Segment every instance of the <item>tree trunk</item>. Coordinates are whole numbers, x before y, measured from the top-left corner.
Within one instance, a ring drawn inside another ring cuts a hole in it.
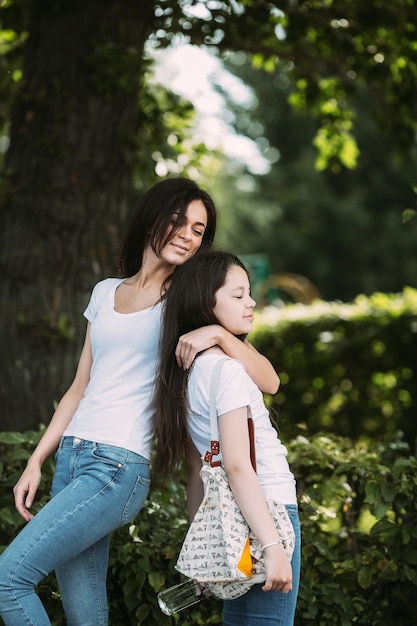
[[[114,273],[128,210],[137,133],[140,126],[138,104],[144,44],[154,27],[153,0],[90,0],[86,3],[79,0],[33,0],[28,42],[26,46],[23,85],[12,112],[11,141],[5,161],[6,197],[0,199],[0,269],[2,278],[0,328],[1,345],[0,408],[0,430],[28,430],[49,422],[54,406],[71,383],[82,344],[86,323],[82,314],[96,280]]]

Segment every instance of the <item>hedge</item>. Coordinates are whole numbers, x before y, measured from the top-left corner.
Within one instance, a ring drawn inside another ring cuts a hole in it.
[[[416,391],[413,381],[416,368],[417,292],[406,288],[401,295],[376,294],[370,298],[360,297],[352,304],[319,303],[306,307],[295,305],[265,311],[257,317],[257,329],[253,336],[254,344],[274,362],[282,380],[278,396],[266,398],[278,416],[278,426],[288,447],[290,463],[297,480],[302,530],[302,576],[295,626],[409,626],[415,622],[414,598],[417,592],[417,460],[414,456],[417,424],[415,415]],[[158,591],[180,581],[173,566],[187,527],[184,476],[179,475],[163,490],[152,489],[145,509],[130,525],[114,533],[111,544],[108,583],[110,610],[110,626],[190,624],[221,624],[221,602],[211,598],[170,619],[159,611],[156,600]],[[24,524],[13,507],[11,490],[22,470],[29,454],[42,434],[42,430],[28,433],[0,433],[0,552]],[[64,624],[61,605],[53,573],[40,585],[39,592],[55,626]],[[47,502],[53,467],[52,460],[45,464],[37,507]]]
[[[302,578],[295,626],[410,626],[415,620],[414,600],[417,590],[417,459],[410,454],[408,445],[399,438],[389,443],[355,441],[345,438],[318,434],[309,439],[301,435],[288,444],[290,462],[297,479],[303,540],[302,557]],[[156,592],[179,581],[180,577],[174,570],[175,559],[187,527],[184,478],[179,476],[164,490],[153,490],[145,508],[130,525],[114,533],[111,548],[108,582],[110,609],[110,626],[189,624],[221,624],[221,603],[212,597],[173,618],[166,617],[158,610]],[[41,433],[2,433],[0,437],[0,551],[23,525],[12,505],[11,488],[23,468],[24,461]],[[61,605],[54,578],[51,574],[41,585],[39,591],[55,626],[64,624]],[[45,465],[38,506],[45,503],[52,474],[52,462]]]
[[[417,289],[406,288],[401,294],[375,294],[370,297],[360,296],[351,304],[318,301],[309,306],[291,305],[281,309],[271,307],[258,314],[252,339],[259,350],[269,358],[281,376],[281,386],[277,396],[268,398],[269,404],[287,438],[292,438],[303,432],[308,436],[318,432],[347,436],[354,440],[363,435],[382,441],[391,441],[397,431],[402,431],[412,450],[416,451],[417,429],[416,409],[417,400]]]

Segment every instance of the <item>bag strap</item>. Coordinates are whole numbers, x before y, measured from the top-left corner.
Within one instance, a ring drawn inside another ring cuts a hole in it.
[[[213,461],[213,456],[219,456],[220,452],[220,446],[218,424],[218,418],[216,408],[216,394],[222,368],[227,358],[223,358],[218,360],[214,367],[210,384],[210,434],[211,438],[210,445],[210,451],[206,452],[204,460],[209,463],[211,467],[221,466],[220,459]],[[254,424],[250,406],[247,407],[248,419],[248,427],[250,446],[250,457],[253,468],[256,473],[256,452],[255,447]]]

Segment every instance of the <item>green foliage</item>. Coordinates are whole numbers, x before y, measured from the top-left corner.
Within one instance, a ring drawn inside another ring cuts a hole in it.
[[[258,317],[258,329],[254,336],[257,346],[275,362],[281,375],[282,387],[271,407],[280,409],[279,424],[289,452],[289,461],[297,480],[302,530],[302,576],[295,626],[347,626],[354,623],[365,626],[409,626],[414,618],[412,601],[417,585],[417,460],[397,430],[401,427],[411,444],[415,437],[415,390],[412,384],[415,369],[417,292],[408,289],[397,295],[376,294],[370,298],[360,297],[351,305],[319,302],[311,307],[294,306],[266,311]],[[172,618],[163,616],[156,603],[157,592],[180,581],[174,565],[187,525],[184,475],[179,475],[164,489],[151,491],[147,506],[131,524],[113,534],[109,565],[108,588],[112,626],[134,623],[150,626],[156,624],[221,624],[221,602],[211,598]],[[23,525],[12,505],[11,489],[41,433],[0,433],[0,545],[4,547]],[[62,610],[54,578],[51,574],[38,589],[55,626],[62,624]],[[38,507],[45,503],[54,465],[50,463],[45,466]],[[302,434],[297,423],[303,419]]]
[[[105,30],[90,34],[94,44],[87,62],[92,86],[114,97],[114,91],[138,94],[135,127],[123,132],[129,162],[135,161],[130,199],[132,207],[136,196],[159,176],[182,174],[205,181],[212,175],[214,196],[219,197],[217,183],[227,167],[216,160],[195,132],[196,117],[191,105],[153,82],[153,52],[181,39],[221,52],[246,51],[245,69],[253,62],[258,78],[243,76],[254,87],[260,104],[256,111],[242,113],[237,121],[238,130],[252,137],[254,128],[264,127],[264,133],[254,137],[265,156],[276,155],[270,179],[257,180],[252,194],[237,195],[235,170],[226,171],[226,184],[229,194],[222,203],[230,234],[222,239],[236,252],[244,254],[262,251],[269,253],[274,270],[302,273],[315,283],[324,299],[352,299],[358,292],[395,291],[413,282],[417,272],[413,253],[415,220],[405,229],[397,215],[401,211],[407,221],[414,214],[409,197],[410,178],[415,177],[415,86],[416,82],[415,1],[399,0],[390,3],[338,0],[333,2],[261,3],[257,1],[201,3],[197,12],[191,0],[178,1],[155,2],[154,16],[150,15],[148,45],[135,75],[137,49],[133,46],[120,47]],[[22,59],[28,34],[30,9],[37,13],[32,0],[10,0],[0,3],[0,137],[0,155],[7,148],[10,108],[19,84],[24,91],[33,78],[23,76]],[[49,120],[58,120],[49,140],[62,142],[57,151],[66,151],[69,143],[59,103],[51,98]],[[9,172],[5,172],[0,197],[9,197]],[[403,163],[400,168],[396,160],[399,148]],[[83,22],[85,15],[81,10],[76,22]],[[121,28],[127,16],[120,10]],[[321,169],[314,177],[314,162]],[[63,46],[53,57],[63,54]],[[55,16],[62,11],[57,4]]]
[[[329,626],[349,626],[353,623],[375,626],[405,626],[412,623],[410,600],[417,584],[416,564],[417,512],[415,493],[417,486],[417,461],[414,456],[408,457],[408,447],[398,439],[388,444],[357,442],[333,436],[316,435],[310,441],[301,435],[289,445],[289,461],[297,478],[300,503],[303,541],[302,582],[298,607],[297,625],[317,624]]]
[[[22,51],[28,36],[25,26],[27,11],[27,4],[26,0],[17,1],[9,0],[0,3],[1,14],[0,19],[0,134],[0,166],[3,162],[3,155],[8,145],[8,138],[11,104],[22,78]],[[2,189],[0,195],[6,194],[7,189]]]
[[[0,549],[6,545],[10,539],[23,525],[23,521],[18,513],[11,506],[12,489],[17,481],[25,463],[44,432],[44,428],[38,432],[21,433],[17,432],[0,432]],[[47,462],[44,471],[39,491],[43,496],[34,504],[33,511],[37,511],[48,499],[48,486],[51,476],[51,464]]]
[[[401,295],[376,294],[370,298],[360,297],[351,305],[319,302],[311,307],[294,306],[266,311],[258,317],[258,329],[254,335],[257,346],[275,362],[281,375],[282,389],[271,404],[279,410],[279,424],[297,482],[302,530],[302,577],[295,626],[409,626],[414,618],[412,601],[417,585],[417,460],[397,430],[401,429],[412,444],[415,436],[415,390],[412,383],[415,373],[417,292],[409,288]],[[169,624],[221,624],[221,602],[211,598],[172,618],[161,615],[156,600],[157,592],[180,581],[174,565],[187,525],[184,475],[179,475],[164,489],[153,489],[144,509],[132,523],[113,534],[110,555],[108,585],[111,618],[110,626]],[[24,524],[13,507],[11,491],[31,451],[44,432],[0,433],[0,550],[4,548]],[[50,575],[39,585],[39,592],[55,626],[63,624],[62,610],[54,576]],[[35,510],[46,503],[53,470],[53,462],[44,465],[43,477]]]
[[[312,115],[296,111],[287,102],[295,94],[290,62],[281,61],[271,72],[251,68],[249,55],[229,53],[225,62],[227,69],[241,78],[254,94],[251,106],[240,106],[229,101],[227,107],[233,111],[236,131],[253,139],[270,165],[270,171],[262,176],[247,171],[236,161],[226,163],[215,179],[215,198],[223,209],[217,237],[222,246],[242,255],[262,253],[268,256],[273,273],[286,272],[300,274],[313,282],[324,300],[350,301],[360,293],[371,294],[377,291],[398,292],[406,285],[417,287],[416,219],[402,223],[402,211],[407,219],[415,213],[416,197],[414,187],[417,164],[415,151],[404,160],[398,159],[394,142],[388,140],[375,123],[372,116],[374,95],[370,85],[363,86],[355,99],[355,110],[346,112],[346,125],[355,122],[355,137],[360,153],[354,170],[350,169],[350,143],[345,143],[347,159],[343,166],[332,157],[325,172],[316,169],[317,155],[311,145],[315,136],[332,131],[333,126],[319,126]],[[338,131],[332,135],[336,145],[349,139],[349,128],[346,135]]]
[[[302,0],[295,2],[244,0],[233,2],[200,3],[199,11],[192,11],[193,2],[185,0],[181,3],[167,2],[159,4],[157,13],[160,20],[160,27],[155,38],[162,46],[171,43],[179,33],[194,43],[214,46],[221,51],[240,50],[253,55],[256,66],[273,72],[279,62],[286,61],[291,65],[291,75],[296,88],[291,103],[300,110],[311,110],[320,123],[316,144],[319,150],[318,164],[330,166],[342,162],[346,166],[354,162],[356,151],[352,104],[364,85],[368,85],[373,104],[373,115],[383,131],[390,135],[399,149],[407,151],[415,145],[416,115],[415,85],[417,78],[416,18],[417,12],[414,0],[394,0],[388,3],[380,0],[342,0],[322,1]]]
[[[280,62],[288,60],[295,89],[292,98],[293,107],[303,110],[309,109],[320,123],[315,142],[318,152],[318,167],[325,167],[340,163],[347,167],[354,166],[358,151],[356,143],[354,103],[360,90],[366,84],[369,88],[373,103],[373,114],[381,129],[389,134],[399,149],[409,151],[415,144],[416,119],[415,86],[417,77],[416,18],[417,13],[414,0],[396,0],[389,3],[373,0],[364,4],[362,0],[335,0],[328,2],[306,0],[297,2],[247,0],[235,1],[225,0],[214,3],[199,3],[191,0],[155,2],[154,14],[149,25],[149,40],[153,46],[165,47],[181,38],[197,45],[205,45],[220,51],[240,50],[251,54],[257,67],[273,72]],[[21,77],[20,52],[25,39],[29,12],[36,9],[32,0],[9,0],[1,2],[0,67],[6,68],[7,81],[0,81],[0,89],[9,103],[15,92],[12,84]],[[137,89],[138,81],[134,45],[125,51],[110,41],[106,30],[104,36],[94,35],[94,49],[88,61],[91,66],[94,85],[106,91],[116,85],[128,91]]]
[[[303,428],[309,434],[322,431],[350,437],[355,440],[361,435],[388,442],[399,429],[413,450],[417,439],[417,424],[415,418],[417,399],[415,383],[417,343],[417,291],[409,288],[398,294],[375,294],[370,297],[360,296],[351,304],[318,302],[308,307],[301,305],[290,305],[283,309],[271,308],[258,315],[257,326],[252,338],[259,350],[273,362],[281,378],[281,386],[277,395],[270,399],[271,407],[279,415],[278,422],[286,436],[296,436]]]
[[[412,600],[417,590],[417,459],[409,454],[409,447],[398,437],[386,444],[318,434],[308,439],[302,435],[287,444],[290,464],[297,479],[302,530],[302,577],[295,626],[349,626],[354,623],[365,626],[409,626],[415,617]],[[114,533],[111,546],[108,582],[110,609],[110,626],[137,624],[147,626],[177,624],[221,624],[221,603],[212,597],[172,618],[164,616],[157,607],[156,593],[180,580],[173,567],[187,526],[184,476],[178,476],[163,490],[152,490],[146,507],[130,525]],[[13,509],[10,489],[22,469],[29,451],[42,433],[0,433],[0,459],[2,466],[0,485],[0,541],[3,546],[13,537],[22,525]],[[55,581],[51,574],[40,586],[39,591],[54,625],[63,625],[62,611]],[[45,467],[41,502],[45,503],[53,469],[51,463]]]

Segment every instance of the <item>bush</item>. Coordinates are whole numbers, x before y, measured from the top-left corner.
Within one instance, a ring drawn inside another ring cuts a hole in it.
[[[310,435],[319,432],[326,432],[356,439],[363,436],[388,442],[401,430],[411,449],[415,451],[417,436],[417,389],[415,382],[417,375],[417,290],[406,288],[402,294],[375,294],[371,297],[359,296],[352,304],[318,302],[310,306],[290,305],[284,308],[269,308],[258,314],[252,340],[260,351],[268,357],[280,374],[281,386],[277,395],[268,399],[269,404],[278,417],[278,425],[284,429],[286,439],[293,438],[302,433]]]
[[[409,626],[414,620],[411,600],[417,589],[417,508],[416,504],[417,484],[417,458],[408,455],[408,446],[399,440],[388,444],[357,442],[345,438],[316,435],[309,441],[301,435],[289,445],[289,460],[297,478],[303,543],[302,556],[302,581],[298,603],[297,626],[320,625],[348,626],[354,623],[370,626]]]
[[[409,452],[414,449],[417,433],[416,406],[417,290],[405,289],[403,294],[393,295],[376,294],[368,299],[360,295],[353,304],[319,303],[308,307],[295,305],[265,311],[258,315],[257,329],[252,338],[259,350],[273,362],[281,378],[280,392],[268,402],[278,415],[288,447],[291,466],[297,478],[302,534],[302,576],[295,626],[409,626],[415,621],[413,600],[417,591],[417,461]],[[131,525],[114,533],[112,537],[108,581],[111,626],[188,624],[192,625],[221,624],[221,603],[212,597],[172,618],[164,616],[157,607],[156,594],[181,580],[173,568],[187,527],[184,476],[179,476],[164,490],[152,489],[145,508]],[[13,506],[11,490],[22,470],[28,456],[42,434],[38,433],[0,433],[0,551],[24,525]],[[52,573],[38,588],[54,626],[63,625],[62,608]],[[47,462],[39,492],[38,508],[47,501],[54,463]]]
[[[355,442],[347,438],[317,434],[309,440],[301,435],[288,444],[290,464],[297,478],[303,541],[302,558],[302,578],[295,626],[347,626],[353,624],[372,626],[408,626],[414,622],[413,600],[417,590],[417,461],[401,438],[389,443],[359,441]],[[184,478],[180,476],[165,490],[152,490],[147,505],[132,524],[113,533],[108,580],[111,626],[189,624],[221,624],[221,603],[212,597],[172,618],[164,616],[157,607],[156,595],[159,590],[179,582],[180,576],[174,571],[174,564],[187,527]],[[42,433],[2,433],[0,437],[0,540],[4,547],[22,525],[12,506],[11,487],[22,470],[26,457]],[[40,585],[40,594],[55,626],[63,625],[62,612],[53,574]],[[44,504],[52,473],[52,462],[45,467],[40,504]]]

